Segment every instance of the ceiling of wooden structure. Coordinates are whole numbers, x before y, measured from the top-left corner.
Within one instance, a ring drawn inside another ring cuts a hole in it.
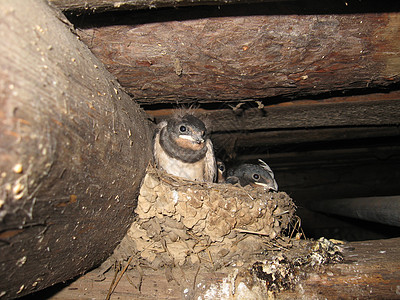
[[[400,2],[388,1],[327,1],[301,0],[247,1],[245,5],[238,0],[223,1],[215,0],[180,1],[172,0],[109,1],[105,0],[82,1],[48,0],[51,4],[61,8],[75,27],[76,34],[103,63],[135,101],[141,104],[155,122],[167,117],[178,107],[194,105],[202,118],[207,120],[217,155],[230,164],[240,161],[254,161],[260,157],[271,165],[283,190],[287,191],[300,203],[306,205],[321,198],[356,197],[399,194],[400,162]]]
[[[152,1],[150,7],[176,6],[174,8],[154,9],[142,9],[148,1],[85,1],[85,5],[72,1],[53,0],[49,1],[63,9],[75,26],[79,37],[116,77],[133,99],[138,102],[157,120],[169,115],[172,109],[185,105],[196,105],[210,122],[216,146],[227,157],[237,157],[239,147],[258,148],[264,144],[268,145],[336,140],[342,136],[347,139],[395,135],[400,113],[397,108],[400,83],[400,4],[376,5],[376,1],[274,1],[218,6],[201,6],[211,1],[197,1],[195,7],[178,7],[189,5],[185,2]],[[284,135],[281,130],[294,130],[303,130],[303,134]],[[337,129],[336,136],[327,134],[331,128]],[[273,138],[278,131],[280,139]]]

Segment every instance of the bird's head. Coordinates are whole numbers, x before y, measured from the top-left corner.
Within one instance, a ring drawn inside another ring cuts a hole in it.
[[[242,186],[250,185],[253,186],[262,186],[269,190],[278,191],[278,186],[274,178],[274,175],[271,169],[263,162],[264,164],[257,165],[255,164],[243,164],[238,167],[230,172],[230,176],[226,181],[234,183],[236,179],[240,184]]]
[[[196,151],[203,149],[205,145],[206,135],[206,128],[204,123],[199,119],[190,114],[182,116],[173,118],[168,121],[167,130],[170,136],[175,142],[179,147],[189,149]]]

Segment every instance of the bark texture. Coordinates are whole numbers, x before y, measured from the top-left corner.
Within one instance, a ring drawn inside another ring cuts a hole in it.
[[[115,79],[72,32],[72,27],[63,15],[52,9],[43,1],[10,1],[0,3],[0,113],[0,275],[0,296],[11,298],[23,295],[72,278],[100,263],[110,254],[126,232],[131,223],[139,186],[150,158],[150,148],[151,134],[143,112],[123,91]]]
[[[400,43],[399,39],[400,13],[349,14],[341,15],[267,15],[261,15],[262,11],[249,15],[231,17],[217,14],[191,15],[192,11],[178,15],[168,10],[154,15],[134,18],[130,16],[111,19],[90,19],[80,25],[84,27],[79,32],[82,39],[134,98],[143,103],[209,102],[234,101],[250,99],[301,97],[329,92],[383,87],[400,82]]]

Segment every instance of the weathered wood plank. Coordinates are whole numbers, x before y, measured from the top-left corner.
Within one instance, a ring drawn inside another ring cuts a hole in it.
[[[294,291],[284,291],[277,294],[277,299],[345,299],[352,298],[387,299],[400,299],[400,239],[380,240],[348,243],[344,255],[344,263],[324,266],[309,273],[307,277],[301,279]],[[133,271],[128,272],[130,283],[125,275],[122,279],[110,299],[181,299],[185,297],[184,286],[180,286],[174,281],[169,282],[162,272],[146,270],[143,278],[141,291],[138,290],[140,279],[138,273]],[[106,279],[100,283],[96,281],[96,270],[83,276],[51,297],[50,300],[57,300],[91,298],[104,299],[112,280],[112,273],[107,273]],[[203,283],[197,286],[197,291],[201,290],[203,286],[217,285],[227,278],[228,273],[201,273],[197,275],[197,283]],[[184,270],[180,275],[185,274],[186,278],[193,278],[196,270]],[[185,283],[191,289],[194,282],[187,282],[180,276],[179,281]],[[214,289],[214,294],[209,293],[208,296],[218,297],[216,293],[219,289]],[[210,291],[204,288],[203,295]]]
[[[400,227],[400,196],[396,195],[397,196],[375,197],[349,198],[341,199],[336,199],[315,201],[309,208],[313,210],[329,214],[333,214],[364,220],[390,225]]]
[[[210,135],[214,145],[217,149],[223,149],[235,152],[240,148],[250,148],[252,149],[260,147],[266,148],[278,145],[287,144],[313,143],[318,142],[341,141],[345,141],[357,139],[364,139],[384,137],[400,137],[400,131],[397,126],[381,127],[369,127],[331,128],[322,128],[290,130],[278,130],[255,132],[242,132],[217,133]]]
[[[306,128],[321,127],[366,126],[377,126],[398,125],[400,122],[400,100],[390,101],[377,101],[365,103],[361,102],[333,104],[319,104],[304,106],[289,106],[269,107],[262,110],[256,109],[251,109],[238,116],[232,111],[223,113],[218,115],[219,111],[209,111],[206,116],[214,120],[211,129],[212,132],[225,131],[238,131],[249,130],[272,129]]]
[[[268,106],[260,110],[255,108],[244,111],[241,115],[237,115],[231,110],[218,110],[205,112],[203,118],[209,121],[212,138],[217,149],[223,149],[231,156],[243,155],[237,151],[242,147],[242,152],[249,152],[245,148],[267,147],[272,145],[307,142],[315,142],[380,137],[394,137],[400,135],[398,127],[400,120],[400,100],[389,100],[387,101],[347,102],[329,103],[318,103],[303,105]]]
[[[114,78],[75,35],[71,33],[72,27],[61,13],[54,11],[43,1],[6,1],[0,1],[0,119],[0,294],[3,299],[17,297],[74,277],[101,263],[113,250],[123,237],[131,222],[139,186],[150,157],[150,145],[151,135],[145,115],[121,88]]]
[[[222,9],[237,14],[242,14],[249,9],[249,4],[261,6],[268,6],[269,14],[281,15],[290,14],[314,14],[351,13],[392,12],[398,11],[400,7],[398,3],[392,1],[388,1],[377,4],[375,0],[365,0],[361,2],[357,0],[349,0],[345,3],[326,0],[309,0],[305,1],[297,0],[248,0],[244,1],[240,0],[142,0],[87,0],[83,2],[78,0],[46,0],[51,4],[69,14],[88,14],[121,11],[154,9],[170,7],[174,8],[208,6],[208,10],[213,6],[218,5],[218,10]]]
[[[299,100],[277,104],[263,104],[263,109],[255,109],[259,104],[254,101],[248,101],[226,105],[222,108],[214,109],[196,108],[196,113],[206,121],[211,132],[211,137],[215,148],[242,155],[236,151],[240,148],[254,149],[260,147],[268,147],[281,144],[323,142],[399,136],[400,132],[398,126],[400,118],[400,92],[395,91],[386,94],[379,93],[342,97],[334,97],[322,100]],[[167,118],[173,113],[175,109],[152,109],[152,105],[145,105],[146,111],[157,121]]]
[[[222,14],[204,14],[192,19],[191,15],[167,10],[155,14],[134,18],[130,15],[125,18],[89,19],[76,20],[76,24],[83,27],[79,32],[81,38],[135,99],[143,103],[209,102],[234,101],[275,97],[292,98],[329,92],[383,87],[400,82],[400,42],[399,38],[400,13],[349,14],[341,15],[267,15],[262,15],[262,10],[255,15],[231,17]]]
[[[64,11],[69,11],[98,12],[121,10],[127,10],[150,9],[166,7],[194,6],[201,5],[216,5],[240,3],[243,1],[237,0],[151,0],[153,1],[145,0],[87,0],[83,2],[79,0],[48,0],[49,3]],[[247,0],[246,3],[269,2],[283,2],[294,1],[292,0]]]
[[[386,94],[376,93],[372,94],[344,97],[335,97],[322,100],[300,100],[278,104],[264,105],[262,109],[255,108],[258,104],[254,101],[248,101],[230,105],[223,109],[208,109],[200,108],[196,109],[197,114],[207,123],[211,133],[211,137],[218,154],[230,157],[254,159],[266,156],[260,149],[266,152],[274,146],[288,144],[327,142],[335,141],[339,142],[350,141],[354,139],[393,138],[400,136],[399,124],[400,118],[400,92],[396,91]],[[174,109],[152,109],[151,105],[146,107],[148,113],[158,121],[167,118],[173,113]]]
[[[322,274],[312,274],[305,280],[301,282],[304,293],[299,289],[293,294],[289,293],[281,295],[280,299],[291,299],[296,298],[302,295],[306,298],[311,299],[343,299],[356,298],[360,299],[364,298],[373,299],[400,299],[400,238],[394,238],[396,239],[376,240],[349,243],[348,247],[355,247],[346,250],[344,264],[329,265],[325,266]]]
[[[282,129],[291,129],[314,128],[370,126],[397,126],[400,122],[400,100],[388,100],[352,101],[348,98],[344,101],[315,101],[305,102],[299,101],[284,103],[280,105],[267,105],[262,108],[249,108],[244,110],[238,114],[234,109],[219,109],[209,110],[199,109],[198,113],[209,125],[210,132],[217,133],[242,133],[248,131]],[[162,110],[162,115],[160,112],[148,110],[148,113],[154,116],[158,120],[168,117],[174,110]],[[257,105],[253,103],[253,107]]]

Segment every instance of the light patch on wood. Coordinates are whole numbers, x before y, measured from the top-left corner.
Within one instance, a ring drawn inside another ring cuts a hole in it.
[[[176,75],[181,76],[183,72],[183,69],[180,61],[179,58],[175,58],[174,65]]]
[[[395,13],[391,13],[386,15],[387,23],[374,32],[372,40],[376,48],[380,50],[375,56],[379,56],[378,60],[381,61],[383,60],[385,64],[385,68],[382,72],[382,75],[390,78],[388,79],[396,79],[392,77],[400,77],[400,38],[399,40],[400,32],[400,15]]]

